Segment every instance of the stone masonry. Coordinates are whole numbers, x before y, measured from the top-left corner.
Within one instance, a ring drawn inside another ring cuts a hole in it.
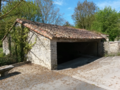
[[[112,55],[120,53],[120,42],[118,41],[111,41],[109,42],[105,42],[104,44],[105,52],[110,55]]]
[[[28,38],[29,43],[35,43],[31,50],[30,51],[27,56],[28,58],[27,60],[32,62],[33,63],[41,65],[49,69],[54,69],[52,68],[56,67],[57,60],[56,49],[56,42],[49,40],[51,39],[46,38],[43,36],[41,36],[41,35],[31,31],[28,36],[29,36],[29,40]]]
[[[8,38],[6,37],[2,43],[3,48],[3,52],[6,56],[7,55],[10,53],[9,49]]]

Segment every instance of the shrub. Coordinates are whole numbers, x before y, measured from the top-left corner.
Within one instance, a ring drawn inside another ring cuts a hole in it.
[[[0,53],[0,58],[5,56],[5,54],[4,53]]]
[[[13,56],[12,58],[10,55],[6,55],[8,56],[0,57],[0,66],[14,64],[12,63],[16,63],[16,61]]]
[[[0,39],[0,47],[2,47],[2,41]]]

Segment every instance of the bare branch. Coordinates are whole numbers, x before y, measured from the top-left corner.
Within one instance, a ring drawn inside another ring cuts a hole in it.
[[[0,15],[0,20],[4,19],[8,14],[12,12],[15,8],[19,6],[23,0],[22,0],[17,4],[9,11],[5,14],[1,16]]]

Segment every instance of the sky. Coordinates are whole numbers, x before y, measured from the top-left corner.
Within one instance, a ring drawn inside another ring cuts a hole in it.
[[[67,21],[71,24],[74,25],[74,22],[71,16],[74,12],[75,7],[77,7],[77,5],[78,1],[83,2],[85,1],[83,0],[53,0],[56,7],[60,9],[60,13],[66,21]],[[88,1],[92,2],[91,1],[95,3],[97,7],[98,6],[100,9],[104,9],[105,6],[111,6],[112,9],[114,9],[119,12],[120,10],[120,0],[86,0]]]

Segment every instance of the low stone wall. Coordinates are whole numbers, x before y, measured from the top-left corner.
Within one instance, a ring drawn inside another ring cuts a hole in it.
[[[112,55],[120,53],[120,42],[118,41],[110,41],[108,42],[104,42],[104,45],[105,53],[110,55],[114,54]]]

